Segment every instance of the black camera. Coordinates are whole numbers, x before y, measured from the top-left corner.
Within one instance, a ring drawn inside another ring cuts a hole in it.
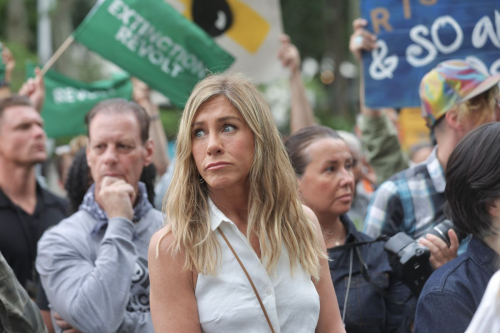
[[[428,248],[420,244],[402,231],[392,237],[385,243],[384,248],[388,253],[390,265],[397,274],[402,277],[413,293],[414,295],[418,296],[422,290],[425,283],[433,271],[429,262],[430,252]],[[460,242],[468,235],[458,230],[451,221],[445,220],[434,227],[428,234],[433,234],[441,239],[450,246],[450,240],[448,234],[448,230],[453,229],[457,235]]]

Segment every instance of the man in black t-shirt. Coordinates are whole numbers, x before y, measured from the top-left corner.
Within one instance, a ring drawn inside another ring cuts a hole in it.
[[[51,319],[47,303],[42,301],[45,297],[42,289],[37,293],[37,279],[34,261],[36,259],[37,243],[45,230],[66,217],[66,204],[65,200],[54,195],[42,188],[36,181],[35,170],[35,165],[46,160],[47,156],[45,145],[46,137],[41,116],[27,97],[12,96],[0,101],[0,251],[13,270],[18,280],[32,298],[36,297],[41,308],[43,317]],[[51,322],[45,321],[50,326]]]
[[[0,250],[15,273],[19,281],[25,288],[31,297],[34,297],[36,292],[34,282],[36,282],[33,275],[35,271],[33,267],[33,262],[36,257],[36,246],[38,241],[45,230],[51,226],[57,223],[66,217],[66,202],[62,199],[43,189],[39,184],[35,182],[36,198],[36,205],[32,212],[27,211],[16,204],[3,192],[0,184]]]

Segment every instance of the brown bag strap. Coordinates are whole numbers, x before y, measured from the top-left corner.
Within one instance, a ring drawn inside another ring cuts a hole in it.
[[[273,327],[266,310],[263,303],[253,282],[249,274],[245,268],[243,264],[228,240],[225,235],[220,228],[219,226],[217,229],[220,234],[227,244],[236,259],[241,267],[250,283],[253,290],[260,305],[268,324],[272,333],[275,333]]]

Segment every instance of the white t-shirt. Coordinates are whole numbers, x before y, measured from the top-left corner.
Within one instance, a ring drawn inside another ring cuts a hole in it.
[[[230,220],[210,201],[211,228],[216,234],[222,251],[222,268],[216,277],[199,273],[195,292],[201,327],[204,332],[270,332],[269,327],[255,294],[246,276],[225,241],[216,229],[220,227],[232,246],[250,275],[269,316],[275,332],[314,332],[318,322],[320,306],[319,296],[309,274],[305,272],[299,263],[292,277],[287,250],[283,249],[279,259],[275,276],[270,276],[246,238]]]
[[[496,333],[500,332],[500,272],[496,272],[490,280],[481,302],[466,332],[467,333]]]

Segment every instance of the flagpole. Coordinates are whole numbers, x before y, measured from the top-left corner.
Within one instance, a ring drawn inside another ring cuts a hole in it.
[[[44,76],[46,73],[60,57],[72,43],[74,40],[73,34],[72,33],[65,41],[54,54],[43,67],[41,71],[41,76]]]

